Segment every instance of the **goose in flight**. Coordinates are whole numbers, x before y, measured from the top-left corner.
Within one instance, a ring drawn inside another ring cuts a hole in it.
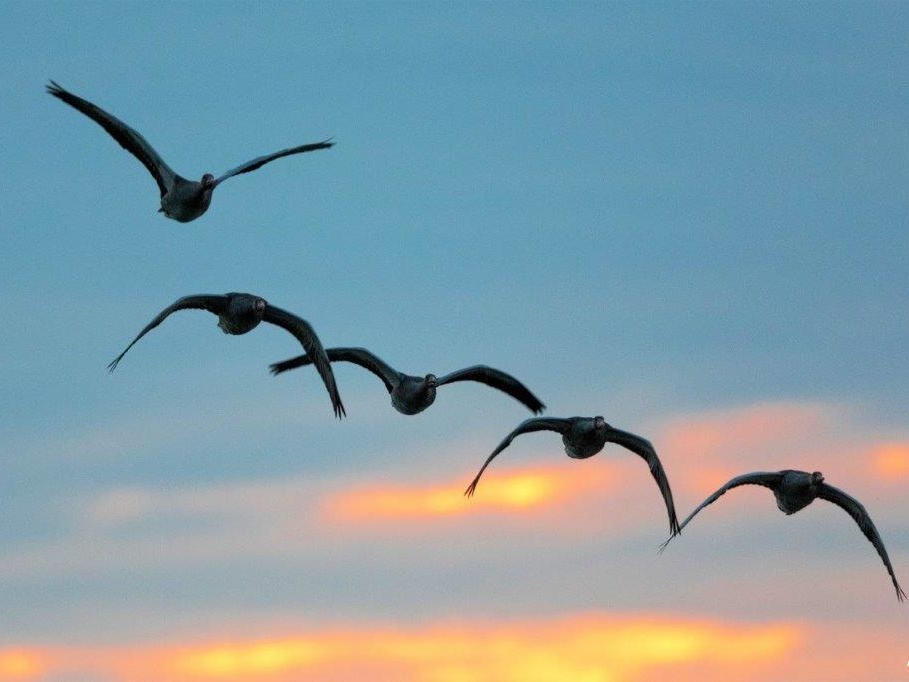
[[[370,371],[381,379],[389,392],[393,406],[404,415],[414,415],[428,408],[435,400],[437,387],[449,383],[468,380],[483,383],[504,392],[522,403],[534,413],[539,413],[546,407],[530,390],[515,378],[505,372],[483,365],[472,366],[440,377],[430,373],[424,377],[407,375],[394,369],[365,348],[330,348],[325,351],[330,362],[346,361],[356,364]],[[310,353],[270,365],[271,372],[275,375],[313,362]]]
[[[289,332],[299,341],[310,356],[315,357],[315,365],[330,395],[336,417],[340,418],[346,414],[338,392],[330,364],[323,347],[315,332],[308,322],[290,313],[268,303],[263,298],[247,293],[228,293],[224,295],[192,295],[183,297],[160,312],[108,366],[112,373],[128,350],[147,333],[162,323],[170,314],[183,309],[204,309],[218,316],[218,325],[225,334],[242,335],[252,330],[263,321],[279,326]]]
[[[541,417],[526,419],[504,439],[486,460],[465,492],[466,497],[472,496],[485,469],[495,457],[511,444],[514,438],[520,434],[544,430],[557,432],[561,434],[566,453],[569,457],[577,459],[586,459],[600,452],[607,443],[614,443],[622,446],[641,457],[648,463],[651,473],[659,488],[667,509],[671,534],[675,535],[680,531],[669,483],[653,445],[647,440],[637,435],[614,428],[607,423],[601,415],[592,418],[584,417],[559,418]]]
[[[714,502],[730,489],[743,485],[761,485],[773,491],[779,509],[786,514],[790,515],[802,509],[818,498],[834,503],[843,509],[852,517],[868,540],[872,543],[887,569],[897,594],[898,600],[903,601],[907,596],[898,583],[886,550],[877,530],[863,505],[855,499],[841,490],[825,483],[821,472],[807,472],[795,470],[783,470],[776,472],[755,472],[741,475],[730,480],[702,502],[682,523],[679,530],[685,527],[701,509]],[[661,551],[669,544],[671,537],[663,543]]]
[[[199,181],[188,180],[173,171],[141,134],[117,118],[92,103],[69,92],[53,81],[46,88],[47,92],[81,112],[103,127],[121,146],[135,156],[146,168],[156,181],[161,195],[159,212],[163,212],[166,217],[182,222],[189,222],[201,216],[209,207],[214,189],[225,180],[233,176],[253,171],[278,158],[294,154],[329,148],[334,144],[329,140],[289,148],[270,154],[258,157],[226,172],[218,178],[206,172]]]

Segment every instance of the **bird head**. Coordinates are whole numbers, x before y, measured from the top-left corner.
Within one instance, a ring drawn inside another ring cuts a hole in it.
[[[603,416],[595,416],[594,419],[594,426],[596,430],[602,430],[608,427],[608,425],[605,420]]]
[[[436,375],[430,373],[425,376],[425,382],[427,387],[432,388],[436,388],[438,383]]]
[[[811,474],[811,484],[816,486],[824,482],[824,475],[820,472],[816,471]]]
[[[261,298],[256,298],[253,304],[253,308],[257,315],[263,315],[267,304],[265,300]]]
[[[215,185],[215,178],[211,173],[207,173],[202,176],[201,180],[201,184],[203,189],[212,189]]]

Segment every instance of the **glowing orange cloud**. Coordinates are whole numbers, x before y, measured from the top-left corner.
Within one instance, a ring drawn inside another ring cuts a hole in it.
[[[664,425],[657,445],[661,452],[671,452],[673,457],[729,457],[734,459],[740,456],[743,449],[755,449],[793,441],[798,438],[815,434],[831,421],[836,411],[830,406],[812,403],[765,403],[745,407],[684,415],[673,418]]]
[[[326,655],[332,647],[325,642],[301,639],[291,639],[236,645],[224,645],[185,652],[171,656],[173,671],[196,677],[242,679],[256,675],[270,675],[295,670],[303,670],[325,661]]]
[[[15,680],[34,680],[45,673],[47,666],[46,661],[38,654],[27,650],[7,649],[0,651],[0,681]]]
[[[463,493],[469,480],[454,482],[444,486],[420,486],[369,488],[342,492],[327,500],[326,507],[332,515],[348,520],[378,518],[409,518],[463,515],[492,509],[518,511],[555,504],[570,496],[596,488],[602,489],[614,479],[605,469],[588,467],[571,469],[550,467],[505,474],[485,473],[474,498],[466,498]]]
[[[361,679],[474,680],[631,680],[641,669],[666,664],[680,664],[710,658],[722,664],[729,662],[766,665],[790,650],[799,640],[798,629],[790,625],[747,626],[678,620],[642,619],[622,620],[591,616],[562,620],[541,625],[521,624],[475,628],[440,627],[424,631],[356,631],[280,641],[269,644],[241,644],[178,655],[173,669],[212,679],[233,680],[252,674],[309,674],[322,679],[341,679],[351,672]]]
[[[909,478],[909,445],[905,444],[894,443],[881,446],[872,451],[871,456],[873,470],[880,477],[888,481],[904,480]]]
[[[728,675],[739,669],[766,673],[797,648],[805,634],[799,626],[783,623],[756,625],[676,617],[587,614],[534,622],[483,623],[476,625],[455,624],[405,628],[356,628],[312,632],[270,640],[229,642],[191,647],[153,647],[131,650],[64,650],[56,655],[59,666],[51,674],[91,674],[126,682],[211,680],[221,682],[248,680],[286,681],[304,679],[333,680],[366,679],[372,680],[513,681],[589,680],[611,682],[630,682],[672,667],[673,678],[692,665],[708,665],[713,672]]]

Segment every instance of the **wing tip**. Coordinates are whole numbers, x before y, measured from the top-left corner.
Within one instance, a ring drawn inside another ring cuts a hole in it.
[[[60,97],[64,93],[66,92],[65,89],[52,79],[49,79],[49,83],[45,85],[45,89],[47,93],[52,95],[56,97]]]

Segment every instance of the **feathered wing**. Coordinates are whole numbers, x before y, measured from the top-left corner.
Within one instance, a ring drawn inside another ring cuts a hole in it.
[[[179,299],[174,303],[160,312],[107,367],[111,373],[115,370],[119,362],[132,346],[147,333],[163,322],[171,314],[182,309],[203,309],[218,315],[226,312],[228,297],[223,295],[191,295]]]
[[[368,370],[380,378],[390,394],[393,390],[395,385],[400,381],[401,373],[391,367],[372,353],[364,348],[350,348],[338,347],[325,350],[329,361],[334,362],[346,361],[360,366]],[[275,375],[299,367],[312,364],[313,360],[309,355],[306,354],[270,365],[270,371]]]
[[[236,167],[226,172],[216,179],[215,186],[232,177],[241,174],[251,172],[272,161],[285,156],[313,151],[332,147],[335,144],[330,140],[326,140],[320,142],[307,144],[285,149],[277,152],[258,157]]]
[[[522,403],[535,414],[542,412],[545,406],[525,385],[509,374],[491,367],[483,365],[477,365],[456,371],[439,378],[437,384],[441,385],[458,381],[476,381],[497,389],[507,394]]]
[[[346,415],[336,384],[329,359],[317,335],[309,323],[293,314],[271,305],[267,305],[263,318],[264,321],[281,327],[292,334],[303,346],[322,379],[329,393],[336,417],[340,418]]]
[[[141,134],[117,118],[92,103],[69,92],[53,81],[46,88],[47,92],[81,112],[103,127],[121,146],[133,155],[146,167],[157,183],[162,197],[173,187],[175,177],[179,177],[167,164]]]
[[[890,576],[897,594],[898,600],[903,601],[907,595],[899,585],[887,552],[878,532],[864,506],[857,500],[841,490],[822,482],[818,487],[818,497],[833,503],[845,510],[855,521],[867,539],[872,543],[883,562]]]
[[[480,478],[491,461],[501,452],[508,447],[515,437],[521,434],[535,431],[548,430],[559,432],[564,435],[570,426],[571,420],[547,417],[539,417],[525,420],[503,440],[486,460],[464,494],[469,497],[473,495]]]
[[[680,530],[669,482],[655,449],[649,440],[631,433],[612,428],[607,437],[607,442],[612,442],[622,446],[640,456],[646,461],[663,497],[667,510],[671,536],[678,534]]]
[[[706,499],[693,511],[688,516],[680,525],[677,534],[696,516],[699,511],[715,501],[729,490],[742,485],[760,485],[768,488],[773,489],[781,482],[783,475],[781,472],[755,472],[747,474],[741,475],[732,479],[716,491]],[[671,535],[661,546],[660,551],[663,551],[675,535]]]

